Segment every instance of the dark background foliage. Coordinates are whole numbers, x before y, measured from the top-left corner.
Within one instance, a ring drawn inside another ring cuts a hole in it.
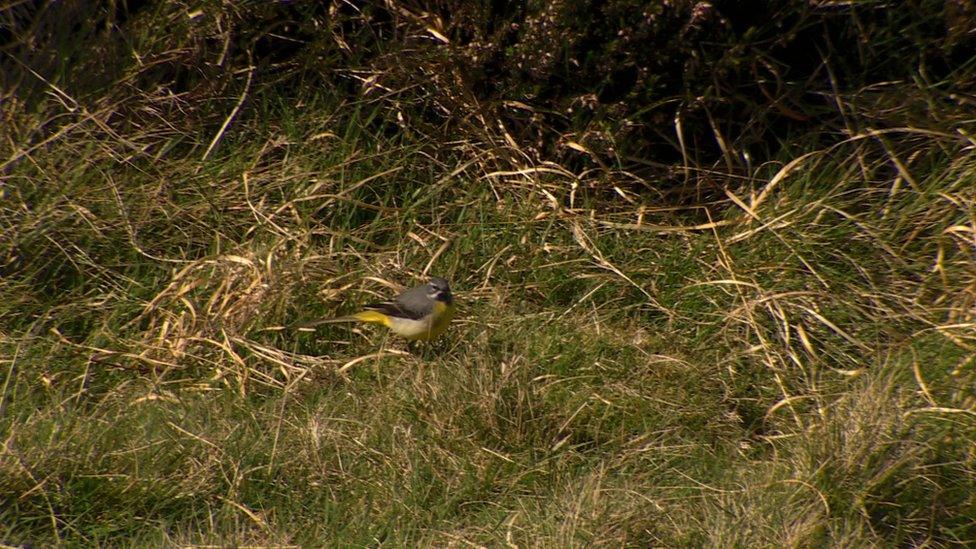
[[[893,87],[919,73],[953,91],[971,90],[973,82],[952,76],[967,65],[976,46],[972,25],[975,4],[966,0],[930,0],[845,2],[564,0],[549,2],[494,2],[248,2],[222,7],[217,4],[186,5],[186,17],[172,22],[174,49],[155,59],[131,59],[134,76],[101,84],[130,86],[145,91],[163,86],[174,95],[209,96],[220,85],[230,96],[238,92],[247,67],[254,65],[253,80],[263,93],[283,96],[313,84],[345,97],[374,97],[425,132],[466,136],[509,134],[527,154],[578,168],[610,166],[677,181],[675,167],[685,163],[720,166],[726,171],[743,172],[779,151],[784,137],[800,130],[836,136],[853,131],[836,107],[838,97],[849,103],[870,99],[870,90]],[[62,82],[74,71],[86,71],[100,60],[57,57],[57,41],[85,39],[100,43],[108,56],[126,47],[127,29],[152,21],[157,5],[145,2],[32,2],[4,11],[3,64],[6,82],[23,79],[22,64]],[[20,81],[20,95],[31,88],[36,101],[46,96],[42,82]],[[879,119],[878,128],[906,121]]]

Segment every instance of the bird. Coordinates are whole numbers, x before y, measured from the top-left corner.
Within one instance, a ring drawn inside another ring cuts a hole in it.
[[[431,277],[429,282],[409,289],[400,294],[392,300],[365,306],[362,311],[350,315],[332,318],[321,319],[298,325],[298,329],[306,329],[323,324],[351,322],[359,322],[382,325],[409,341],[433,339],[445,331],[454,315],[454,303],[448,280],[438,277]]]

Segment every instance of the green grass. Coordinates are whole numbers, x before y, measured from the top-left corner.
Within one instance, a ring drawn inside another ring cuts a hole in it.
[[[940,133],[910,132],[892,139],[913,181],[895,167],[893,144],[855,138],[823,149],[800,140],[748,184],[728,187],[744,208],[726,195],[673,206],[626,190],[635,176],[617,172],[573,174],[522,158],[503,141],[434,140],[415,129],[399,130],[382,102],[347,102],[319,89],[291,90],[301,101],[282,101],[271,86],[257,88],[214,152],[202,160],[227,100],[214,96],[172,127],[153,117],[122,122],[70,114],[49,103],[41,110],[64,116],[62,136],[34,149],[46,118],[0,106],[15,128],[0,149],[5,162],[0,203],[0,541],[9,544],[84,546],[288,545],[395,546],[944,546],[976,543],[976,421],[973,242],[975,165],[971,144],[950,135],[967,120],[950,109]],[[312,335],[273,328],[348,310],[423,278],[426,272],[451,278],[460,308],[458,320],[439,341],[412,349],[372,327],[325,326]],[[151,96],[106,97],[120,113],[153,104]],[[811,155],[769,187],[778,169],[806,152]]]

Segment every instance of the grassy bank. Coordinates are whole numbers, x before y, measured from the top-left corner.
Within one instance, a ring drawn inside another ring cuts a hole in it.
[[[12,92],[0,106],[4,122],[0,235],[0,541],[9,544],[96,546],[274,545],[409,546],[950,546],[976,543],[976,308],[976,173],[970,99],[948,92],[954,82],[907,81],[833,99],[847,132],[791,135],[767,161],[744,172],[688,163],[674,165],[669,184],[613,166],[577,170],[537,157],[501,130],[446,136],[395,112],[378,89],[356,98],[313,86],[282,89],[238,71],[210,95],[190,96],[126,88],[127,78],[146,75],[146,66],[113,66],[113,85],[24,72],[45,99]],[[451,279],[460,317],[439,341],[411,349],[379,330],[332,325],[309,334],[279,327],[348,311],[430,275]]]

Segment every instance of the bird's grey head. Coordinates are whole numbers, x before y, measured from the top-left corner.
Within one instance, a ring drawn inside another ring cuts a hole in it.
[[[427,286],[427,296],[433,300],[442,301],[448,304],[452,304],[452,294],[447,280],[439,277],[432,277]]]

